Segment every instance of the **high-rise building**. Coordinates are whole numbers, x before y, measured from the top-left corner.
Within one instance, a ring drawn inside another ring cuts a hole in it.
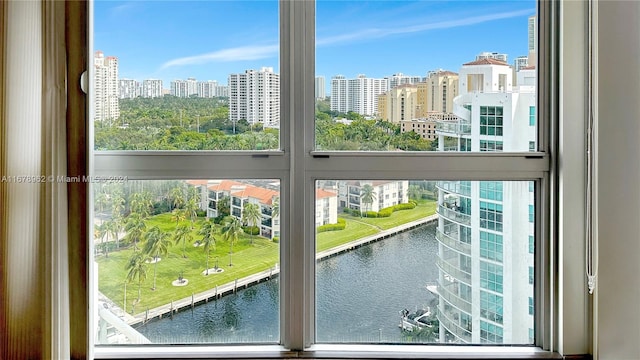
[[[265,127],[278,127],[280,120],[280,100],[279,75],[274,73],[272,67],[264,67],[259,70],[246,70],[245,73],[234,74],[230,74],[228,78],[229,94],[229,119],[232,121],[246,120],[251,124],[261,124]]]
[[[227,86],[221,85],[215,80],[210,80],[208,81],[201,81],[197,82],[197,96],[202,98],[223,97],[228,97],[228,90]]]
[[[418,93],[422,96],[426,95],[426,98],[419,98],[418,103],[420,110],[427,113],[418,113],[419,117],[427,117],[429,113],[435,112],[442,113],[451,113],[453,110],[453,100],[459,93],[458,85],[459,81],[459,77],[457,73],[450,71],[441,70],[431,72],[427,80],[422,87],[426,86],[426,89]]]
[[[482,52],[476,56],[476,60],[491,59],[499,60],[503,62],[507,62],[507,54],[500,53],[494,52]]]
[[[324,100],[326,97],[326,84],[325,77],[323,76],[316,76],[315,79],[315,98]]]
[[[397,73],[390,76],[384,78],[388,80],[389,85],[389,89],[392,89],[401,85],[410,84],[416,84],[425,80],[419,76],[409,76],[402,73]]]
[[[438,193],[438,226],[436,236],[439,248],[437,293],[439,297],[438,311],[440,343],[484,343],[533,344],[534,315],[533,280],[534,198],[532,181],[439,181],[437,185]],[[460,94],[454,101],[455,119],[444,119],[437,124],[439,151],[527,151],[535,146],[535,87],[530,85],[512,86],[512,72],[507,63],[491,58],[486,58],[462,65],[459,75]],[[534,70],[520,74],[522,84],[536,82],[526,78],[536,75]]]
[[[384,79],[368,78],[363,74],[354,79],[347,79],[341,75],[333,76],[331,82],[331,110],[345,113],[351,111],[366,116],[371,116],[376,114],[378,110],[378,96],[388,90],[388,80]]]
[[[529,53],[528,55],[529,59],[528,64],[535,65],[537,46],[537,34],[536,30],[537,28],[536,23],[536,19],[537,19],[535,15],[528,17],[528,49]]]
[[[189,78],[186,80],[177,80],[171,81],[170,86],[170,94],[177,97],[187,98],[193,95],[197,95],[198,91],[197,82],[195,78]]]
[[[141,83],[135,80],[131,79],[119,79],[119,99],[132,99],[141,96],[141,91],[142,87]]]
[[[163,81],[158,79],[148,79],[144,80],[143,79],[141,96],[145,98],[151,98],[162,97],[164,96],[163,87]]]
[[[381,119],[395,123],[399,123],[405,120],[410,120],[416,118],[417,102],[417,85],[404,84],[393,88],[385,93],[378,96],[378,115]]]
[[[118,58],[111,56],[105,57],[102,51],[96,51],[94,57],[94,69],[95,73],[94,81],[95,121],[117,120],[120,114],[118,92]]]

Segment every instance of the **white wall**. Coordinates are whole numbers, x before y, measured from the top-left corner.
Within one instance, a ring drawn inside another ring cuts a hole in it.
[[[599,123],[598,146],[598,201],[597,214],[599,218],[598,242],[599,262],[595,309],[595,351],[598,359],[640,359],[640,161],[640,29],[640,1],[599,1],[598,6],[598,69],[599,73],[598,110]]]

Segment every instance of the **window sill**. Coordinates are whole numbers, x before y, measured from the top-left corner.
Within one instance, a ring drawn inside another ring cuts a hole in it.
[[[562,359],[563,357],[557,353],[542,350],[536,347],[520,346],[447,346],[383,345],[348,345],[325,344],[313,346],[307,350],[297,352],[288,350],[278,345],[253,346],[178,346],[174,345],[151,347],[97,347],[95,353],[95,359],[174,359],[178,358],[191,359],[292,359],[296,358],[305,359],[453,359]]]

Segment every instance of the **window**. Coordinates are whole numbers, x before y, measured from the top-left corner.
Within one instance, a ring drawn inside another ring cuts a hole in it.
[[[480,134],[482,135],[503,136],[503,108],[499,106],[480,106]]]
[[[495,105],[496,96],[511,96],[511,72],[500,75],[500,93],[485,88],[473,103],[458,104],[453,89],[470,89],[467,98],[483,83],[472,77],[457,77],[440,99],[417,99],[418,92],[428,83],[422,76],[392,75],[387,76],[341,75],[326,65],[328,48],[345,41],[330,24],[357,10],[362,2],[215,2],[223,11],[256,5],[270,16],[244,19],[243,23],[258,21],[269,29],[264,37],[280,35],[280,41],[254,50],[265,65],[238,69],[246,59],[239,55],[227,76],[228,90],[218,90],[221,85],[189,79],[174,80],[171,96],[122,99],[119,116],[95,122],[94,174],[127,178],[123,188],[93,186],[97,227],[116,218],[132,216],[135,201],[151,200],[147,208],[157,216],[146,221],[167,234],[188,225],[194,240],[188,249],[176,235],[165,258],[175,266],[162,268],[163,256],[148,258],[146,279],[123,280],[125,273],[106,270],[102,263],[137,254],[136,241],[129,241],[131,249],[119,250],[120,232],[131,239],[133,226],[98,230],[95,246],[100,293],[110,300],[107,306],[122,317],[154,344],[230,343],[275,344],[302,351],[311,344],[423,344],[441,342],[503,344],[519,325],[517,344],[530,342],[528,330],[536,320],[532,316],[514,326],[503,310],[503,303],[523,303],[531,294],[512,290],[512,284],[505,284],[503,273],[517,272],[520,279],[528,270],[526,261],[507,269],[502,257],[515,251],[529,255],[527,242],[542,225],[534,222],[529,237],[511,237],[511,224],[518,222],[531,203],[543,201],[530,194],[527,186],[536,182],[544,189],[549,157],[528,158],[525,149],[511,148],[511,137],[519,136],[505,107]],[[417,115],[424,104],[435,129],[432,139],[424,139],[375,114],[402,108]],[[168,60],[163,69],[200,63],[248,50],[233,44],[234,51]],[[211,221],[216,244],[213,254],[199,249],[206,236],[201,226]],[[160,297],[160,285],[149,286],[159,276],[172,286],[169,296],[147,304],[146,297]],[[122,335],[103,322],[99,340],[111,345]],[[169,330],[161,321],[175,325],[182,316],[195,331]],[[241,227],[233,251],[226,231],[237,220]],[[486,152],[473,157],[445,156],[444,151],[472,151]],[[380,11],[398,5],[397,11],[408,11],[395,2],[371,2]],[[450,75],[436,71],[428,76],[430,86]],[[169,115],[144,108],[155,100]],[[316,15],[317,29],[303,21],[306,15]],[[187,209],[192,201],[197,204],[195,221]],[[329,75],[310,74],[313,63],[317,71],[331,69]],[[394,89],[407,92],[394,103]],[[428,294],[418,283],[428,278]],[[116,286],[108,283],[112,275],[121,280]],[[206,320],[188,318],[205,312]],[[426,330],[439,323],[437,335]],[[311,47],[314,32],[318,33],[315,50]],[[218,91],[228,96],[200,96]],[[163,116],[169,117],[153,126],[149,124]],[[417,4],[427,13],[429,2]],[[505,158],[489,152],[510,152]],[[258,273],[252,284],[243,280]],[[232,38],[247,35],[242,28]],[[188,270],[185,263],[206,273]],[[263,330],[254,325],[269,323]],[[332,78],[323,86],[324,76]]]
[[[529,109],[529,126],[535,126],[536,118],[536,113],[535,108],[534,106],[530,106]]]

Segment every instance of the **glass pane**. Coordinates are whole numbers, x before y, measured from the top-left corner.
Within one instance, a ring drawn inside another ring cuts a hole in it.
[[[278,1],[153,1],[121,2],[97,0],[94,5],[94,92],[91,115],[94,123],[95,150],[279,150],[280,109]]]
[[[96,343],[102,345],[127,344],[249,343],[279,343],[279,195],[280,187],[278,180],[154,180],[94,184],[94,267],[98,286],[95,298],[97,313]]]
[[[534,193],[529,191],[530,181],[417,181],[397,180],[389,181],[317,181],[316,186],[317,310],[316,339],[318,343],[391,343],[532,344],[530,329],[534,329],[534,253],[533,249],[534,225],[529,215],[534,203]]]
[[[316,51],[316,118],[315,141],[317,150],[375,151],[483,151],[481,141],[504,142],[504,148],[493,147],[492,151],[529,152],[529,142],[536,142],[537,129],[535,120],[536,86],[535,23],[536,5],[534,0],[516,1],[341,1],[319,0],[317,6]]]

